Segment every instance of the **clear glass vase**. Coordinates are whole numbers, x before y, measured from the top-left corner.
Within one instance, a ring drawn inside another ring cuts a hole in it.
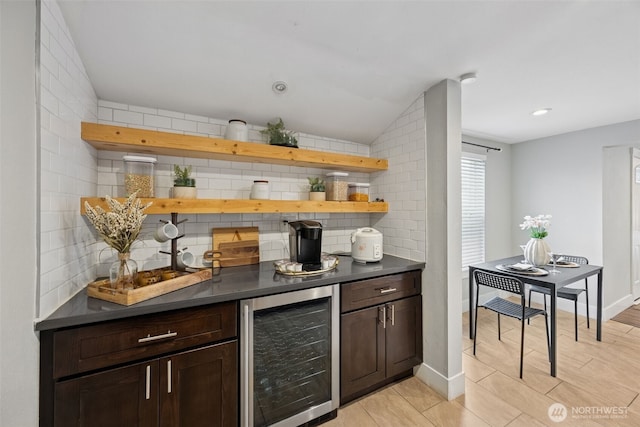
[[[130,258],[130,253],[118,253],[118,260],[111,265],[110,270],[110,280],[111,288],[115,290],[120,290],[133,289],[138,271],[138,267],[136,262]]]

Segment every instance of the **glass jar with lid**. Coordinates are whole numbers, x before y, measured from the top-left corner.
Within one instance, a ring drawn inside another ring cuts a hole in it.
[[[154,166],[157,160],[151,157],[135,156],[128,155],[123,157],[125,165],[125,173],[124,177],[125,191],[127,197],[137,191],[137,198],[151,198],[155,197],[154,186],[155,188],[154,173]]]
[[[348,183],[348,201],[366,202],[370,201],[369,200],[369,189],[370,183]]]
[[[326,174],[326,200],[331,201],[348,201],[348,183],[346,180],[349,174],[346,172],[330,172]]]

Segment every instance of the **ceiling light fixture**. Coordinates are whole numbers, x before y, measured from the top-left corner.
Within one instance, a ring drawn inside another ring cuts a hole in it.
[[[273,83],[272,88],[273,91],[278,94],[281,94],[287,91],[288,86],[287,86],[286,82],[282,81],[277,81]]]
[[[539,116],[544,115],[548,113],[553,109],[551,108],[541,108],[543,109],[539,109],[532,112],[531,114],[535,116]]]
[[[465,85],[473,83],[477,80],[477,76],[476,73],[467,73],[460,76],[460,83]]]

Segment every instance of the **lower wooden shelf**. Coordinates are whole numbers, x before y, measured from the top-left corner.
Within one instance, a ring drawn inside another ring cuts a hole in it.
[[[321,201],[281,200],[218,199],[186,199],[164,198],[143,198],[141,203],[154,202],[144,213],[148,214],[167,214],[171,213],[198,214],[217,213],[226,214],[245,213],[310,213],[314,212],[333,213],[386,213],[388,209],[388,202]],[[100,206],[104,209],[109,210],[105,198],[97,197],[82,197],[80,204],[81,215],[85,214],[84,202],[87,201],[92,206]],[[124,197],[118,199],[121,203],[125,201]]]

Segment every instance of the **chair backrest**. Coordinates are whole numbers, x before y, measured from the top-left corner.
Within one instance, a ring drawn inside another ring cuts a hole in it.
[[[585,265],[590,263],[589,262],[587,258],[581,256],[567,255],[562,254],[561,256],[564,261],[571,262],[581,265]]]
[[[474,276],[477,286],[481,285],[524,296],[524,285],[522,281],[516,278],[509,276],[476,270],[474,272]]]

